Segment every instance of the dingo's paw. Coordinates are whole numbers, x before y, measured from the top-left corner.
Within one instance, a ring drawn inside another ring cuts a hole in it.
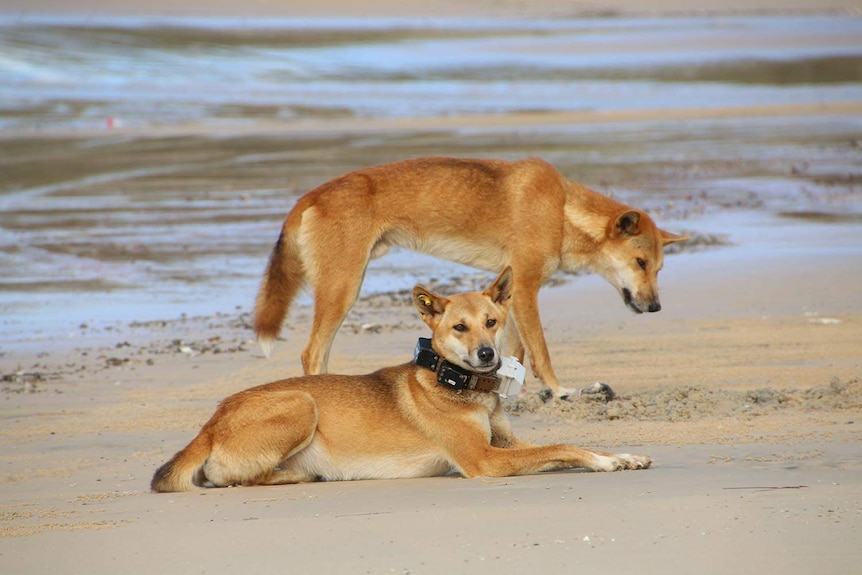
[[[612,455],[597,455],[597,464],[594,470],[599,471],[615,471],[633,469],[632,470],[649,468],[652,462],[650,458],[645,456],[626,454],[614,454]]]
[[[647,456],[627,454],[617,454],[617,457],[623,461],[625,465],[620,469],[645,469],[650,467],[652,462],[651,458]]]
[[[582,389],[579,393],[586,399],[598,400],[600,401],[607,402],[615,398],[615,394],[611,388],[607,384],[600,382],[594,382],[594,383]]]
[[[575,399],[580,396],[580,390],[574,390],[563,387],[561,387],[555,392],[554,396],[559,399],[569,401]]]
[[[542,400],[546,402],[554,398],[566,401],[570,401],[576,398],[580,395],[580,391],[561,387],[560,387],[555,391],[550,388],[544,388],[538,393]]]

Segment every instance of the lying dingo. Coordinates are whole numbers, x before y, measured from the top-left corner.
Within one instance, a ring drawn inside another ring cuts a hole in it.
[[[499,348],[510,305],[514,274],[508,266],[487,290],[443,297],[417,285],[413,291],[413,303],[433,333],[425,359],[360,376],[312,375],[279,381],[242,391],[225,399],[192,442],[156,471],[150,487],[157,492],[184,491],[206,486],[257,485],[329,480],[423,477],[458,472],[466,477],[514,475],[576,467],[602,471],[648,468],[652,460],[643,456],[589,451],[566,445],[536,446],[515,439],[494,384],[501,360]]]
[[[663,264],[663,246],[688,239],[659,229],[645,212],[628,207],[563,177],[552,165],[535,158],[515,162],[476,159],[422,158],[355,171],[323,184],[300,198],[287,216],[263,278],[255,308],[255,331],[266,355],[277,337],[292,301],[301,285],[309,284],[316,301],[310,339],[301,357],[306,374],[326,373],[332,340],[358,295],[369,259],[383,255],[390,246],[399,246],[495,272],[510,264],[514,272],[513,313],[504,351],[524,361],[525,347],[533,372],[560,398],[572,393],[560,385],[551,365],[538,308],[538,290],[557,270],[585,270],[600,274],[618,290],[627,306],[636,313],[660,311],[657,275]]]

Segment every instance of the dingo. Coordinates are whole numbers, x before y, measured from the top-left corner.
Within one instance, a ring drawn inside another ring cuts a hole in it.
[[[513,274],[508,266],[488,289],[445,298],[417,285],[413,291],[413,303],[433,333],[429,350],[433,356],[430,364],[409,363],[362,376],[313,375],[278,381],[243,391],[225,399],[192,442],[156,471],[150,488],[158,492],[182,491],[209,486],[281,484],[323,480],[341,480],[435,476],[455,471],[467,477],[514,475],[576,467],[602,471],[648,468],[652,460],[643,456],[589,451],[566,445],[536,446],[515,439],[499,395],[490,391],[500,362],[499,349],[511,299]],[[460,389],[441,383],[444,370],[454,370],[480,385]]]
[[[358,295],[369,260],[384,254],[390,246],[399,246],[495,272],[510,264],[514,270],[513,319],[507,334],[505,352],[523,361],[525,348],[534,374],[560,398],[572,393],[560,385],[552,368],[538,309],[538,290],[558,270],[585,270],[600,274],[618,290],[627,306],[636,313],[660,311],[657,275],[663,264],[663,246],[688,239],[659,229],[646,213],[631,208],[564,178],[553,166],[537,158],[513,162],[478,159],[427,158],[411,160],[355,171],[325,183],[301,197],[287,216],[262,281],[255,309],[255,331],[266,356],[279,333],[291,303],[302,284],[310,284],[316,304],[309,342],[301,355],[305,374],[326,373],[332,340]]]

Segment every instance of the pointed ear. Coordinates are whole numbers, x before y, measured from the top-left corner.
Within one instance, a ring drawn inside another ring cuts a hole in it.
[[[414,305],[424,321],[428,323],[434,319],[434,317],[442,313],[448,303],[448,299],[437,295],[423,286],[417,284],[413,289],[413,301]]]
[[[663,246],[679,242],[689,241],[689,236],[678,235],[668,232],[664,230],[659,230],[661,235]]]
[[[490,286],[483,291],[483,294],[490,298],[496,304],[506,308],[508,307],[511,300],[511,294],[513,279],[513,274],[511,266],[507,266]]]
[[[632,236],[640,234],[639,222],[640,218],[640,213],[632,210],[621,213],[615,220],[613,234],[616,236]]]

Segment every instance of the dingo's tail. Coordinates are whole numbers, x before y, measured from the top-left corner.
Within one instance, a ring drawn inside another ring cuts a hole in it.
[[[290,306],[305,279],[305,275],[294,232],[285,228],[282,232],[272,251],[256,300],[254,323],[254,331],[264,354],[268,357],[274,342],[278,336]]]
[[[205,479],[202,472],[202,467],[210,454],[211,448],[210,436],[202,432],[186,447],[158,469],[155,473],[151,483],[151,489],[155,492],[170,492],[189,491],[201,486]]]

